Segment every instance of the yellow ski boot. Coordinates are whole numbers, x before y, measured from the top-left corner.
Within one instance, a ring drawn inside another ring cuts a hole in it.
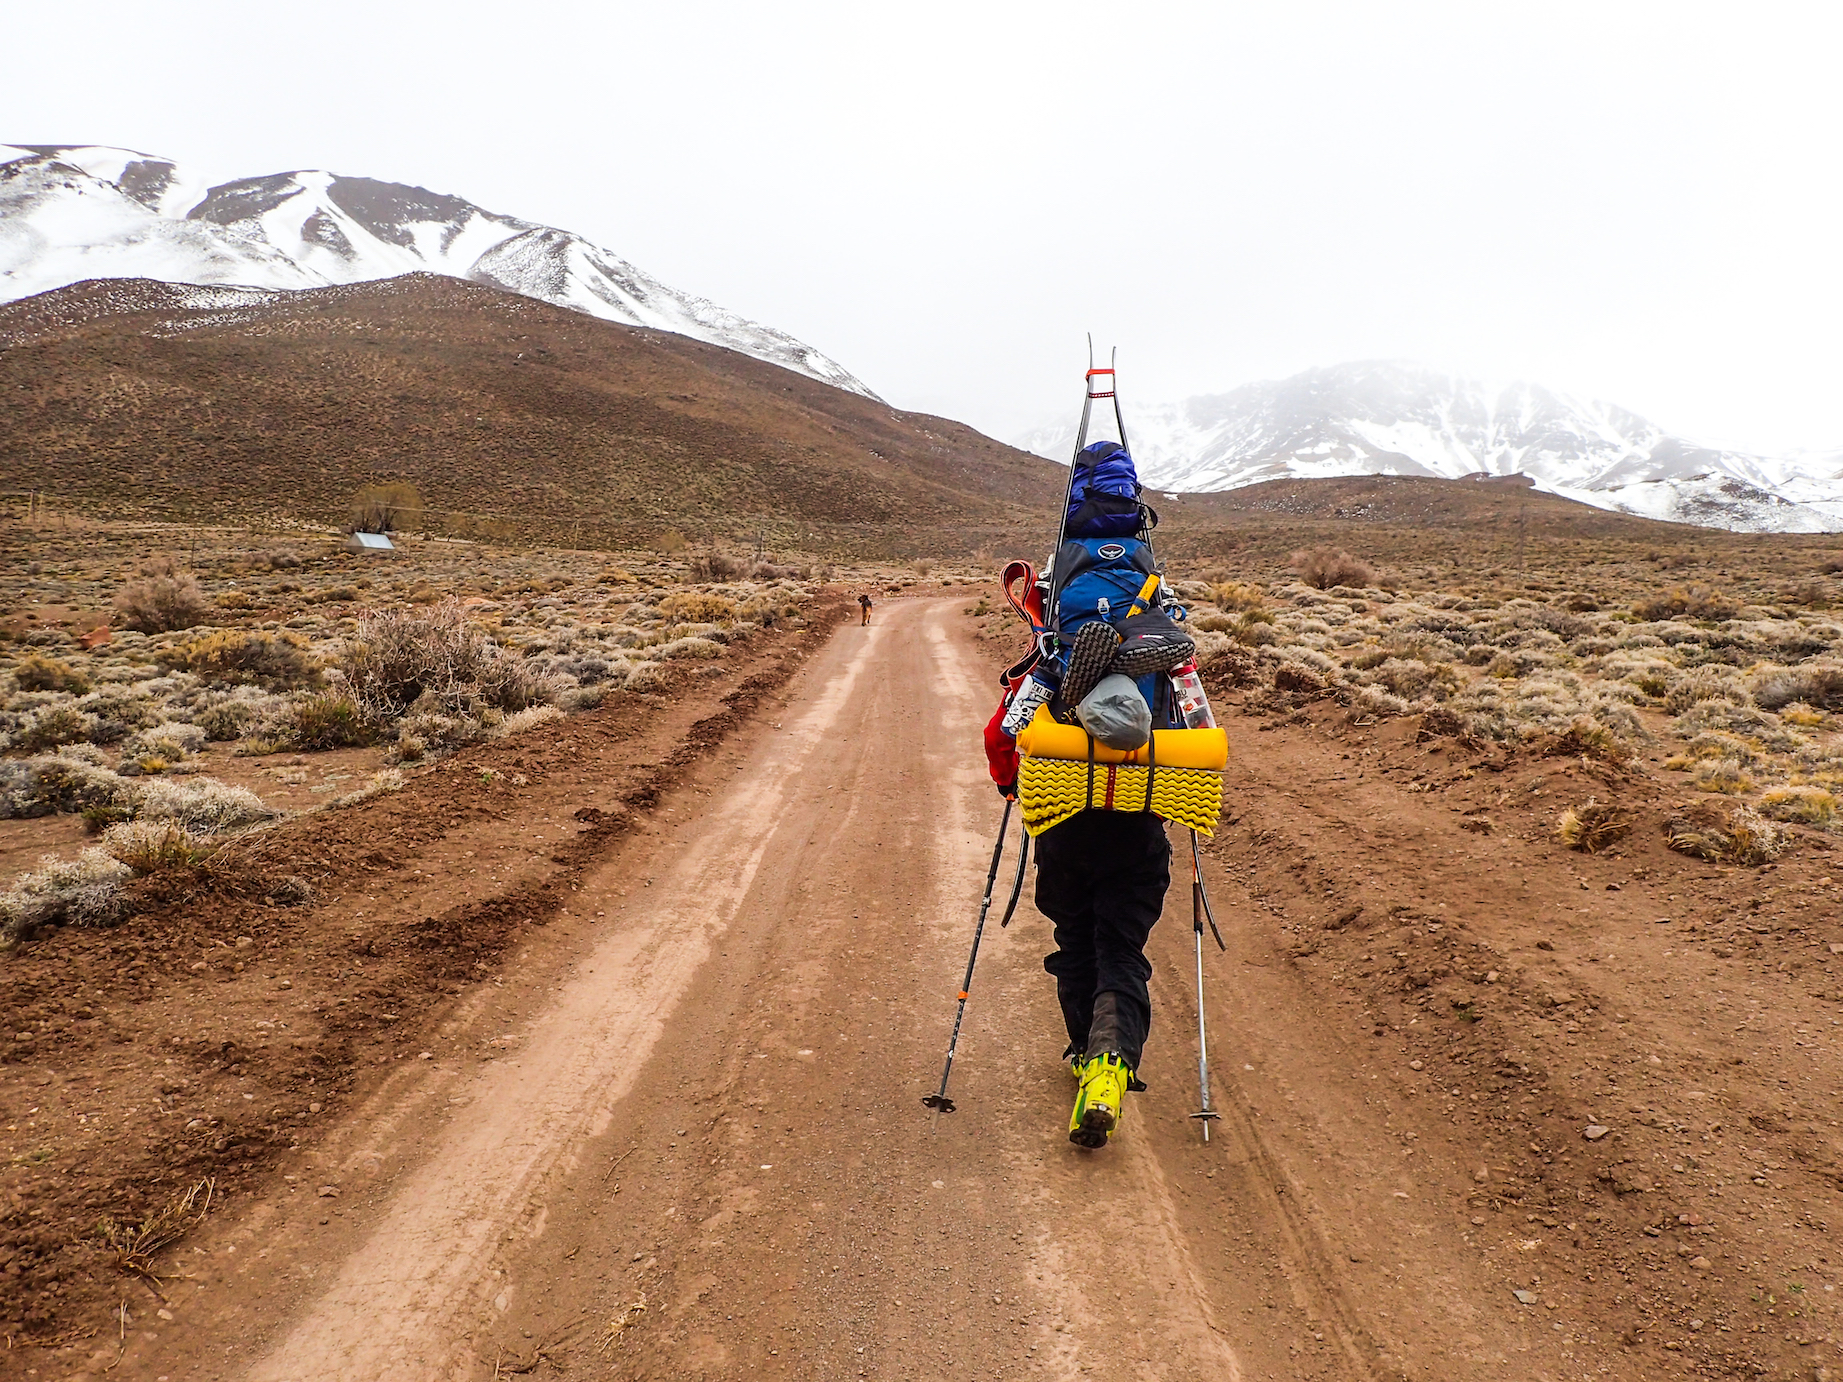
[[[1133,1073],[1118,1054],[1106,1052],[1088,1058],[1082,1068],[1080,1083],[1071,1119],[1069,1135],[1071,1142],[1090,1149],[1103,1148],[1118,1125],[1123,1111],[1123,1096],[1133,1084]]]

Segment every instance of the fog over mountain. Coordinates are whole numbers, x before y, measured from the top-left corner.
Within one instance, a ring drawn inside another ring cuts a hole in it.
[[[319,171],[291,171],[208,186],[169,159],[103,146],[0,146],[0,301],[14,300],[87,279],[140,278],[192,285],[232,285],[286,291],[389,278],[420,270],[476,281],[626,324],[667,330],[730,348],[869,397],[873,391],[835,361],[792,337],[661,283],[611,252],[572,233],[485,210],[461,198],[406,185]]]
[[[1523,382],[1496,388],[1409,363],[1367,361],[1342,364],[1171,403],[1140,403],[1123,393],[1129,443],[1148,488],[1177,492],[1226,490],[1267,480],[1374,474],[1464,478],[1521,475],[1543,490],[1601,507],[1654,518],[1750,531],[1831,531],[1843,529],[1843,449],[1774,458],[1699,446],[1610,403],[1576,398]],[[1078,414],[1011,439],[1016,445],[1066,464],[1073,452]],[[1101,436],[1113,436],[1113,414],[1097,407]]]

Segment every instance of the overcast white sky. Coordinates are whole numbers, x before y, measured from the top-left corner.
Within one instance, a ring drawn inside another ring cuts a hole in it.
[[[1085,331],[1120,348],[1125,397],[1175,398],[1352,358],[1398,357],[1492,378],[1523,378],[1616,401],[1694,439],[1764,451],[1843,446],[1843,21],[1835,4],[1567,3],[942,3],[504,3],[323,0],[309,7],[62,0],[1,17],[0,142],[116,144],[169,156],[225,178],[314,166],[421,185],[588,235],[662,279],[800,336],[840,360],[894,403],[956,416],[1001,436],[1079,406]]]

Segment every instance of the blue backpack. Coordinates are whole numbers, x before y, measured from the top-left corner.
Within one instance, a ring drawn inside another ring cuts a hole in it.
[[[1066,535],[1071,538],[1133,538],[1145,527],[1156,525],[1156,515],[1140,503],[1141,488],[1131,456],[1118,442],[1102,441],[1084,448],[1075,459],[1068,507]]]
[[[1134,537],[1075,537],[1064,542],[1053,563],[1051,586],[1055,594],[1055,624],[1060,650],[1055,660],[1055,681],[1059,684],[1068,673],[1068,658],[1083,625],[1099,620],[1119,626],[1144,583],[1156,571],[1151,545]],[[1155,726],[1167,727],[1168,714],[1162,676],[1148,675],[1134,679],[1154,715]]]

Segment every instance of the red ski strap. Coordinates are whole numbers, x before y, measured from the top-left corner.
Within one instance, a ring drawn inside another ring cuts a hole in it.
[[[1008,563],[1001,577],[1001,586],[1007,602],[1023,621],[1029,624],[1034,635],[1042,633],[1046,627],[1042,606],[1042,593],[1037,584],[1037,573],[1029,563],[1021,560]]]
[[[1091,368],[1086,372],[1088,397],[1093,398],[1110,398],[1115,396],[1113,386],[1115,371],[1112,367],[1105,368]],[[1104,391],[1096,391],[1095,381],[1096,376],[1107,376],[1108,388]]]

